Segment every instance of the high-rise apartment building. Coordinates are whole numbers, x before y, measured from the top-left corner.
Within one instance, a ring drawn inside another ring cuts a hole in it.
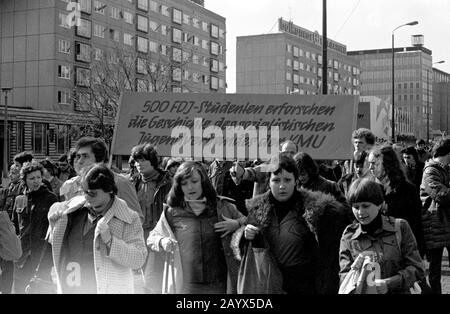
[[[280,18],[278,22],[279,33],[237,37],[236,89],[238,93],[296,94],[309,95],[322,94],[322,37],[316,32],[312,32]],[[332,40],[328,39],[328,72],[324,75],[328,75],[328,94],[359,95],[359,80],[360,75],[359,62],[348,56],[346,46]]]
[[[407,121],[411,124],[412,134],[402,134],[404,135],[412,135],[417,138],[427,139],[427,135],[432,138],[433,130],[436,126],[435,122],[438,118],[433,103],[433,65],[432,51],[420,45],[414,45],[410,47],[395,48],[395,60],[394,69],[395,77],[394,102],[396,110],[407,113],[412,118]],[[380,49],[354,51],[348,52],[348,54],[358,60],[361,68],[361,95],[366,96],[375,96],[380,98],[388,103],[392,104],[392,48]],[[396,135],[402,135],[399,131],[401,130],[396,130]],[[429,132],[427,133],[427,121],[429,126]],[[429,108],[429,112],[427,115],[427,108]]]
[[[67,151],[71,145],[73,124],[84,119],[87,108],[81,105],[80,97],[88,97],[86,101],[93,101],[89,96],[89,86],[93,64],[101,61],[121,66],[122,62],[117,51],[124,51],[125,58],[130,53],[137,58],[131,69],[134,88],[139,91],[200,92],[226,92],[226,61],[225,18],[205,9],[203,0],[80,0],[76,1],[62,0],[1,0],[0,8],[0,87],[12,87],[8,102],[9,110],[9,157],[22,150],[32,150],[38,158],[46,156],[54,157]],[[163,89],[157,89],[141,64],[153,61],[150,67],[162,64],[170,79]]]
[[[450,74],[440,70],[433,68],[433,84],[432,89],[433,93],[432,97],[433,101],[433,112],[434,116],[433,123],[434,137],[438,133],[440,134],[449,135],[450,129],[449,119],[450,109]]]

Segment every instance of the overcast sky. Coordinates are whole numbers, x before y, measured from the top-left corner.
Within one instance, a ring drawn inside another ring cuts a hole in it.
[[[347,51],[369,49],[390,48],[392,30],[401,25],[416,20],[420,23],[415,26],[405,26],[395,31],[395,47],[411,46],[411,35],[420,34],[424,35],[425,47],[433,51],[433,62],[445,60],[445,64],[438,64],[434,67],[450,73],[450,0],[329,0],[327,4],[327,26],[328,37],[347,46]],[[236,89],[236,36],[253,35],[278,32],[277,19],[282,16],[285,20],[291,20],[297,25],[312,31],[317,30],[322,35],[322,0],[205,0],[205,8],[214,12],[226,18],[227,73],[228,93],[234,93]]]

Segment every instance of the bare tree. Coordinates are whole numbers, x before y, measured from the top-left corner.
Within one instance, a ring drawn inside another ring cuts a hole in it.
[[[82,112],[86,122],[80,129],[79,136],[92,135],[104,138],[106,142],[111,143],[114,122],[118,109],[121,93],[127,90],[139,92],[167,92],[176,91],[181,92],[183,87],[182,80],[184,68],[192,59],[193,51],[184,50],[180,47],[173,47],[168,51],[162,51],[158,54],[151,52],[138,52],[132,47],[115,46],[102,55],[95,53],[88,68],[78,67],[74,73],[75,86],[73,99],[76,110]]]

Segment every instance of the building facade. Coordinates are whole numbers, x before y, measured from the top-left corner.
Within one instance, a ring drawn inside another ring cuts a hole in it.
[[[409,135],[419,138],[426,139],[427,135],[431,137],[437,116],[433,109],[435,109],[432,101],[433,88],[432,51],[419,45],[410,47],[400,48],[395,48],[395,87],[394,91],[395,99],[395,108],[396,112],[405,112],[405,117],[411,117],[408,123],[412,123],[412,128],[408,125],[406,130],[412,129],[412,133],[400,130],[396,130],[396,135]],[[391,104],[392,104],[392,48],[382,49],[356,51],[351,51],[347,53],[359,61],[361,72],[361,95],[366,96],[376,96]],[[429,132],[427,132],[427,121],[429,126]],[[429,114],[426,113],[429,107]]]
[[[17,151],[32,150],[38,158],[46,156],[52,157],[67,152],[78,133],[73,132],[74,124],[86,122],[89,109],[84,104],[93,102],[91,86],[93,64],[102,62],[122,66],[121,57],[128,58],[132,55],[136,61],[129,70],[133,78],[131,84],[125,84],[124,88],[141,91],[188,92],[226,92],[226,61],[225,18],[205,9],[203,0],[80,0],[72,2],[68,0],[2,0],[0,5],[0,87],[13,88],[8,98],[9,119],[9,160]],[[168,73],[168,82],[163,89],[156,89],[151,75],[142,67],[143,62],[151,69],[158,67]],[[0,117],[4,121],[4,113],[1,109]],[[104,121],[112,122],[112,117]]]
[[[294,94],[311,95],[322,93],[322,37],[316,32],[312,32],[280,18],[278,22],[279,33],[237,37],[236,76],[236,89],[238,93]],[[359,63],[347,55],[346,46],[332,40],[328,39],[328,87],[328,94],[359,95],[359,88],[360,74]]]
[[[449,121],[450,97],[450,74],[440,70],[433,68],[433,83],[432,88],[433,92],[432,96],[433,102],[433,111],[434,115],[433,124],[433,136],[445,135],[445,136],[449,135],[450,129]]]

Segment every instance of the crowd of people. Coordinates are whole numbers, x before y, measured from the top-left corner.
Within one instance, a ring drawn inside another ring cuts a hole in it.
[[[404,146],[388,143],[379,144],[370,129],[357,129],[352,134],[353,158],[346,161],[315,160],[290,141],[282,143],[279,152],[266,162],[260,160],[241,162],[226,160],[198,161],[158,156],[157,148],[149,144],[136,145],[131,151],[127,172],[109,166],[107,145],[102,139],[90,137],[80,138],[71,150],[57,160],[36,160],[31,152],[18,153],[9,168],[10,184],[0,192],[0,294],[57,293],[72,294],[135,293],[136,278],[141,277],[146,293],[234,294],[239,292],[238,282],[242,282],[243,257],[250,247],[267,249],[279,271],[283,294],[336,294],[342,291],[353,293],[407,294],[419,282],[422,289],[441,294],[441,267],[444,248],[450,248],[450,139],[440,139],[428,151],[423,140],[417,141],[416,146]],[[368,287],[348,287],[350,275],[370,264],[379,267],[372,286],[368,281]]]

